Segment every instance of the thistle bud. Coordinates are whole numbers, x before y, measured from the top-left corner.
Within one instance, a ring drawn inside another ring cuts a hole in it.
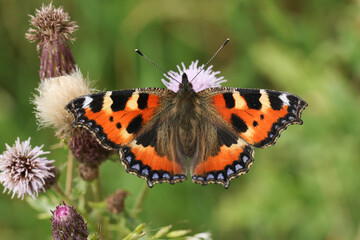
[[[123,190],[116,190],[114,194],[107,197],[107,205],[108,211],[114,214],[117,214],[123,211],[125,199],[127,195],[127,192]]]
[[[80,240],[86,240],[88,236],[87,226],[82,216],[76,211],[74,207],[70,207],[63,202],[63,205],[58,205],[55,210],[56,211],[51,211],[53,215],[51,219],[52,223],[52,234],[54,240],[65,240],[69,239]]]

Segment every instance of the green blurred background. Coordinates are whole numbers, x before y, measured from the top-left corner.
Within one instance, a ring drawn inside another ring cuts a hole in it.
[[[165,184],[157,185],[149,191],[141,217],[152,229],[173,223],[179,229],[193,229],[194,233],[210,231],[216,239],[360,239],[360,182],[359,178],[360,162],[360,1],[322,0],[261,0],[257,1],[243,0],[224,1],[218,0],[134,0],[112,1],[64,0],[53,2],[55,6],[61,5],[80,26],[75,43],[70,45],[75,59],[84,75],[96,81],[95,88],[106,90],[141,87],[162,87],[160,71],[133,52],[137,47],[166,70],[176,69],[176,65],[183,62],[187,65],[198,58],[201,63],[205,63],[228,36],[231,40],[224,50],[213,60],[214,70],[218,70],[229,81],[222,86],[261,88],[287,91],[300,96],[308,102],[309,106],[303,113],[304,126],[292,126],[282,134],[276,145],[268,149],[256,149],[255,162],[248,174],[233,180],[226,191],[221,185],[203,186],[189,182],[173,185]],[[29,102],[39,82],[38,71],[40,62],[34,45],[25,40],[24,35],[28,28],[28,15],[41,6],[41,1],[0,0],[0,153],[5,149],[5,143],[12,145],[18,135],[23,140],[31,136],[33,145],[45,144],[45,149],[58,142],[51,129],[37,129],[32,106]],[[9,195],[0,194],[0,239],[50,239],[51,228],[49,219],[39,220],[36,212],[24,201],[16,199],[11,200]],[[125,172],[121,164],[108,161],[101,167],[105,195],[119,188],[126,189],[131,193],[127,200],[129,206],[145,181]],[[52,152],[51,157],[60,165],[66,161],[66,152],[60,149]]]

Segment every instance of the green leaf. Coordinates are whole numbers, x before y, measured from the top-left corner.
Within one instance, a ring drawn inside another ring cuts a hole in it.
[[[176,230],[171,232],[166,235],[169,238],[177,238],[182,237],[186,235],[191,232],[190,228],[189,230]]]
[[[141,224],[137,226],[135,230],[126,236],[123,240],[133,240],[138,239],[145,235],[146,233],[144,231],[146,224]]]
[[[163,236],[169,232],[169,231],[172,227],[172,225],[168,225],[168,226],[163,227],[159,229],[157,233],[153,236],[153,239],[157,239]]]

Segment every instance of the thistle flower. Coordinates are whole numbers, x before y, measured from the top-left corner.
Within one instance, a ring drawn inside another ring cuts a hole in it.
[[[25,36],[30,42],[38,42],[37,47],[38,52],[41,52],[40,60],[41,59],[39,75],[41,80],[48,78],[69,74],[76,69],[75,62],[71,53],[70,49],[67,44],[67,40],[74,41],[72,35],[78,28],[75,22],[71,21],[68,13],[64,12],[63,7],[55,8],[51,2],[48,6],[42,5],[41,10],[37,9],[34,16],[30,16],[30,24],[35,28],[29,28],[29,29]]]
[[[88,235],[87,226],[82,216],[77,212],[75,208],[67,205],[63,201],[63,205],[58,205],[55,210],[56,211],[51,211],[53,215],[51,219],[52,223],[52,234],[54,240],[65,240],[69,239],[80,240],[86,240]]]
[[[179,72],[171,71],[164,75],[167,80],[162,79],[163,84],[169,89],[175,92],[179,91],[179,82],[182,83],[182,77],[183,73],[187,74],[189,81],[191,81],[196,75],[196,78],[191,82],[195,92],[198,92],[204,89],[212,87],[220,87],[220,84],[227,81],[222,77],[215,77],[221,72],[219,71],[214,72],[212,69],[213,66],[211,65],[206,69],[204,69],[204,64],[198,67],[198,60],[190,64],[189,68],[186,68],[184,63],[182,63],[182,70],[179,65],[177,67]],[[203,70],[200,72],[201,68]]]
[[[51,164],[55,161],[46,159],[48,158],[40,156],[50,153],[42,151],[43,145],[32,148],[30,144],[30,138],[21,143],[18,137],[12,148],[6,144],[7,150],[0,155],[0,183],[5,186],[4,192],[8,189],[8,193],[12,192],[12,199],[16,194],[18,198],[23,199],[26,193],[34,198],[37,196],[39,191],[45,191],[44,187],[47,179],[55,177],[54,173],[51,170],[55,167]]]

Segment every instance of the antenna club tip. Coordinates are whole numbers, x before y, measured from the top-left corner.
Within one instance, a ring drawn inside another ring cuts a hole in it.
[[[135,48],[135,52],[142,56],[144,56],[141,52],[140,50],[136,49]]]

